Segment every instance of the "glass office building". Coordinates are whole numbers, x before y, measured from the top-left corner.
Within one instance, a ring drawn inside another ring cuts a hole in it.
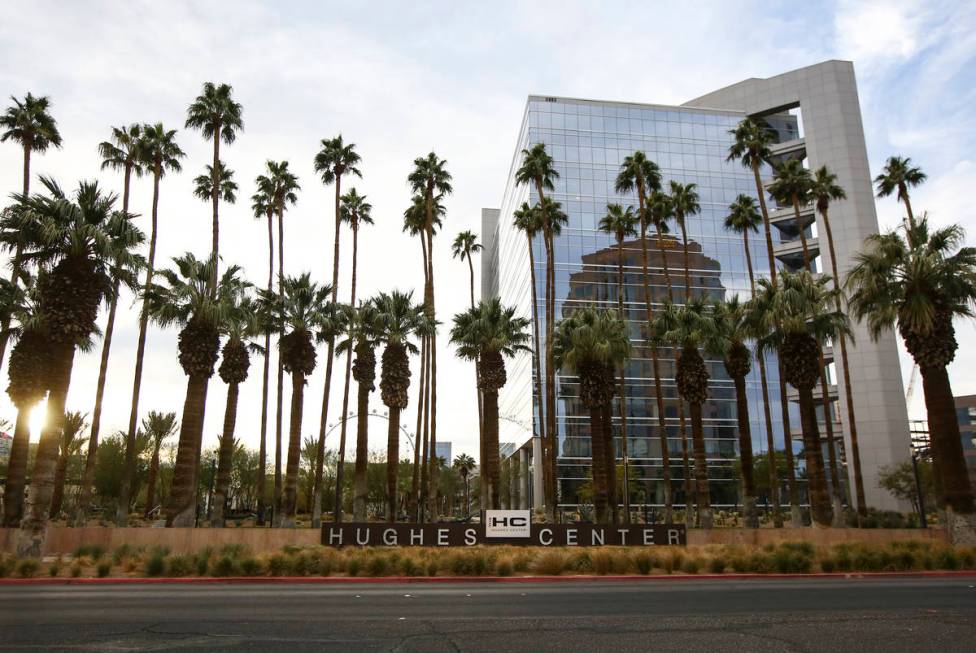
[[[686,218],[692,295],[716,299],[751,295],[743,238],[722,226],[730,203],[740,194],[757,196],[752,173],[738,161],[727,161],[732,129],[748,115],[761,115],[778,133],[772,159],[796,157],[812,168],[827,163],[848,192],[849,200],[832,209],[838,265],[844,271],[865,235],[878,231],[851,63],[830,61],[769,79],[750,79],[677,107],[536,96],[528,98],[500,207],[483,210],[482,296],[497,296],[532,319],[531,266],[534,260],[541,337],[545,337],[545,255],[540,235],[531,243],[511,224],[514,210],[538,202],[535,188],[515,183],[522,150],[544,142],[560,175],[551,194],[570,219],[555,242],[555,316],[558,321],[583,305],[616,310],[618,250],[613,237],[597,229],[609,202],[637,208],[637,195],[616,193],[615,180],[624,158],[639,149],[659,165],[665,187],[671,181],[696,184],[702,211]],[[878,467],[907,459],[910,441],[893,337],[876,342],[858,330],[849,355],[868,505],[898,508],[874,486]],[[640,238],[625,240],[623,296],[634,352],[626,368],[627,437],[632,479],[632,505],[663,505],[662,462],[654,379],[644,336],[645,312]],[[737,420],[733,385],[720,360],[706,356],[710,377],[709,398],[703,410],[706,453],[713,507],[735,506],[739,500]],[[569,510],[580,504],[579,489],[588,479],[590,466],[589,413],[579,402],[577,378],[568,374],[556,375],[559,503]],[[515,442],[538,459],[540,448],[521,446],[528,438],[539,435],[532,355],[522,354],[508,364],[508,383],[500,394],[501,440]],[[818,242],[818,218],[808,206],[797,221],[791,209],[769,201],[776,264],[783,269],[800,269],[804,263],[798,229],[805,230],[816,273],[830,268]],[[656,308],[671,295],[679,304],[685,297],[683,250],[679,233],[659,235],[650,228],[647,241],[651,299]],[[659,350],[675,505],[684,504],[682,439],[672,349]],[[848,411],[845,394],[838,391],[831,347],[824,353],[830,385],[826,405],[820,400],[821,437],[828,418],[837,439],[842,478],[849,441],[842,419]],[[773,439],[778,452],[788,444],[795,454],[801,451],[798,409],[791,403],[791,434],[784,433],[776,361],[770,356],[766,361]],[[747,379],[753,451],[764,454],[768,446],[758,365]],[[756,278],[769,274],[763,232],[749,239]],[[620,418],[615,406],[613,429],[618,457],[621,453]],[[805,496],[803,456],[794,456],[801,492]],[[541,504],[541,485],[534,479],[532,505]],[[768,182],[771,170],[761,171]]]

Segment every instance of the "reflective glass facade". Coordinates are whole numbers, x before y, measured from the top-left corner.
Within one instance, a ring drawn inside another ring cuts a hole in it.
[[[526,236],[512,226],[512,214],[523,202],[536,203],[536,189],[517,185],[513,176],[521,161],[521,150],[544,142],[560,175],[551,194],[569,217],[569,222],[555,242],[557,321],[584,304],[617,310],[618,249],[612,236],[597,230],[608,203],[637,206],[636,194],[618,194],[613,187],[623,158],[640,149],[660,167],[665,187],[670,180],[697,185],[702,213],[688,217],[689,267],[693,295],[715,298],[737,294],[746,299],[751,292],[742,237],[723,229],[729,204],[741,193],[756,196],[752,173],[738,162],[726,162],[732,129],[745,115],[736,112],[552,98],[529,97],[499,214],[485,221],[487,250],[483,262],[483,289],[498,294],[506,305],[515,305],[524,316],[532,317],[530,252]],[[638,489],[631,493],[633,504],[663,505],[662,466],[655,391],[649,350],[642,341],[645,318],[640,238],[624,241],[624,298],[634,353],[626,368],[627,434],[632,478]],[[703,411],[712,504],[717,507],[737,505],[739,493],[735,463],[738,453],[734,387],[720,360],[706,357],[711,378],[709,399]],[[560,504],[567,508],[579,504],[578,489],[588,478],[590,463],[589,413],[578,400],[578,380],[562,373],[557,377],[557,418]],[[508,365],[508,382],[500,396],[501,440],[516,440],[529,423],[538,432],[532,355],[522,354]],[[652,303],[658,308],[671,292],[677,302],[684,300],[684,267],[680,233],[660,238],[649,231],[648,246]],[[684,504],[682,448],[672,349],[659,350],[675,504]],[[767,441],[758,368],[755,364],[747,382],[754,452],[765,452]],[[767,359],[774,441],[778,450],[784,446],[775,359]],[[539,306],[540,334],[544,340],[545,256],[540,236],[532,244]],[[768,272],[765,244],[760,234],[751,239],[751,254],[757,278]],[[619,415],[615,406],[614,431],[618,457],[621,452]],[[787,133],[796,123],[785,117]],[[687,447],[691,449],[689,421]]]

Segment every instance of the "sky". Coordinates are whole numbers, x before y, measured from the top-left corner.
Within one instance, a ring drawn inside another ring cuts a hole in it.
[[[120,193],[120,174],[99,169],[98,143],[108,138],[111,126],[157,121],[174,130],[186,155],[183,172],[165,177],[160,187],[158,267],[187,250],[204,257],[210,249],[211,205],[192,196],[192,181],[211,159],[211,145],[197,132],[184,129],[186,109],[206,81],[230,83],[243,108],[244,132],[220,153],[241,187],[237,204],[221,204],[221,252],[226,264],[242,264],[249,279],[262,286],[267,275],[267,228],[251,214],[249,198],[267,159],[288,160],[302,183],[298,203],[285,214],[285,273],[309,272],[320,282],[332,280],[333,187],[323,185],[311,165],[322,140],[340,134],[361,153],[363,178],[353,184],[373,206],[374,225],[360,231],[358,296],[396,288],[422,294],[420,246],[400,230],[410,194],[406,181],[413,159],[433,150],[446,161],[455,185],[434,259],[439,318],[443,321],[468,306],[468,266],[450,256],[450,241],[459,230],[480,230],[480,210],[500,204],[527,95],[540,94],[675,105],[748,77],[766,77],[829,59],[854,60],[872,173],[876,174],[890,154],[910,156],[931,178],[913,194],[913,207],[927,210],[935,223],[960,222],[976,239],[976,212],[967,193],[976,188],[976,9],[973,2],[712,2],[253,2],[9,2],[0,30],[0,96],[49,95],[64,147],[33,157],[33,174],[53,175],[66,188],[90,178]],[[477,413],[471,364],[456,359],[444,336],[439,339],[438,439],[454,442],[454,453],[477,453]],[[138,327],[138,308],[130,294],[122,299],[110,358],[102,433],[111,434],[127,425]],[[140,410],[181,411],[187,382],[176,358],[176,330],[150,329]],[[236,436],[253,448],[259,441],[261,363],[257,357],[242,391]],[[976,331],[971,323],[959,323],[960,350],[950,372],[956,394],[976,393]],[[101,347],[77,357],[67,408],[91,413]],[[15,144],[0,144],[0,197],[21,189],[22,152]],[[222,424],[227,387],[215,376],[208,395],[204,446],[214,446]],[[304,435],[317,434],[321,408],[325,349],[306,390]],[[134,180],[130,209],[147,232],[152,179]],[[349,232],[341,240],[340,298],[348,299],[351,261]],[[893,199],[878,203],[881,229],[896,225],[902,214]],[[385,423],[372,418],[370,449],[385,448]],[[0,417],[13,421],[15,413],[5,393],[0,399]],[[332,392],[331,423],[340,411],[341,391]],[[920,388],[909,409],[914,417],[923,414]],[[902,350],[902,372],[906,385],[912,364]],[[415,420],[413,393],[405,422]],[[335,447],[337,429],[328,436],[327,446]],[[384,410],[376,392],[371,407]]]

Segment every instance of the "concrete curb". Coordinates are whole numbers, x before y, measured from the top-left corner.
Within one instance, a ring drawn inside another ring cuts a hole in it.
[[[267,577],[202,577],[62,578],[0,579],[0,586],[37,585],[141,585],[164,584],[208,585],[217,584],[398,584],[518,583],[608,582],[691,581],[740,580],[839,579],[932,578],[976,578],[976,570],[957,571],[879,572],[760,574],[639,575],[515,576],[504,577],[492,576],[409,577],[405,576],[367,577]]]

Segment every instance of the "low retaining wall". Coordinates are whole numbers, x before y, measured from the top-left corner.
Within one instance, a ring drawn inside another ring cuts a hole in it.
[[[316,529],[225,528],[221,529],[199,528],[162,528],[50,527],[44,550],[45,555],[69,554],[83,544],[98,545],[111,549],[123,544],[139,547],[164,546],[174,553],[190,553],[208,546],[218,548],[230,544],[242,544],[251,551],[261,553],[277,551],[286,546],[312,546],[320,543],[320,531]],[[687,529],[688,545],[727,544],[762,545],[784,541],[807,541],[815,545],[828,545],[844,542],[887,543],[897,541],[925,539],[947,541],[944,529],[829,529],[813,528],[791,529],[738,529],[722,528],[709,530]],[[13,552],[16,547],[17,529],[0,529],[0,551]]]

